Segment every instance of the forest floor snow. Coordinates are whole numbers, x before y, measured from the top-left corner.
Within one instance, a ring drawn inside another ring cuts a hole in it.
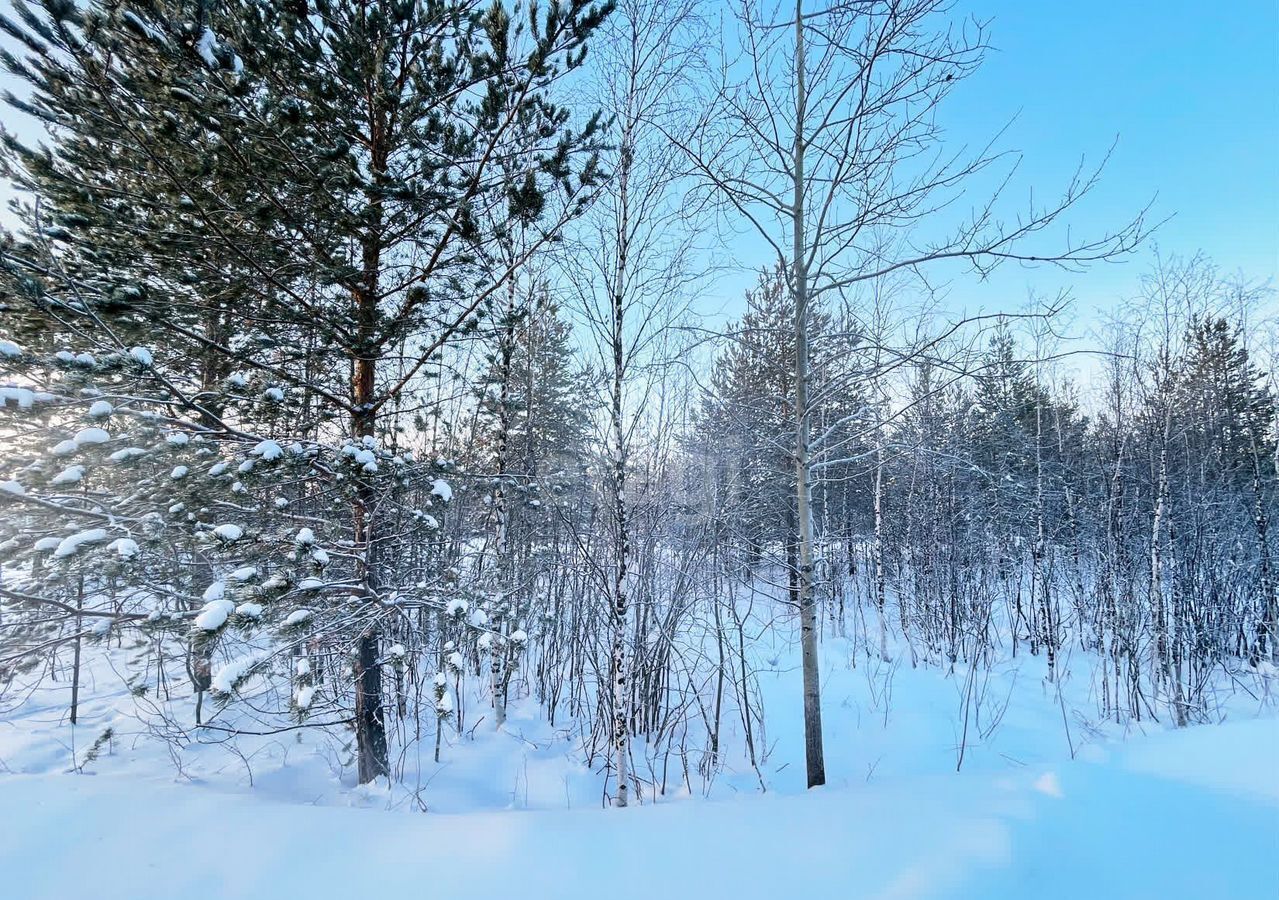
[[[762,647],[757,662],[768,730],[758,735],[758,772],[737,743],[713,783],[683,783],[682,763],[638,751],[641,779],[669,775],[666,795],[628,810],[602,809],[602,775],[583,763],[570,728],[550,729],[532,702],[514,704],[504,732],[493,732],[476,697],[467,733],[446,739],[438,767],[426,752],[400,761],[400,787],[354,788],[347,761],[321,733],[302,730],[229,746],[213,742],[169,749],[148,732],[127,694],[108,689],[109,672],[94,673],[76,728],[65,723],[63,687],[44,687],[9,709],[0,726],[0,895],[17,898],[249,898],[363,896],[574,898],[1010,898],[1147,898],[1273,897],[1279,891],[1279,731],[1268,679],[1221,702],[1217,724],[1184,729],[1100,722],[1087,675],[1046,683],[1041,659],[1023,656],[984,672],[911,665],[906,654],[887,664],[860,655],[853,667],[845,641],[825,641],[823,690],[828,786],[805,792],[798,666]],[[88,765],[87,750],[108,724],[115,736]]]
[[[312,808],[121,776],[10,776],[0,781],[0,864],[6,897],[53,898],[87,895],[103,898],[404,896],[553,898],[754,897],[873,898],[1190,898],[1274,896],[1279,843],[1278,721],[1256,720],[1150,736],[1096,760],[1032,766],[1014,773],[925,776],[795,796],[766,795],[722,801],[662,804],[627,809],[399,816],[366,809]]]

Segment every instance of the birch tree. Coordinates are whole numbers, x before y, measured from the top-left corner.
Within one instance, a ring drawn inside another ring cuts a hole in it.
[[[601,442],[612,554],[607,568],[593,567],[608,600],[610,615],[609,659],[612,756],[616,775],[616,806],[628,804],[633,669],[628,651],[633,553],[629,468],[656,366],[661,366],[663,340],[689,291],[692,242],[687,209],[680,194],[680,158],[658,130],[677,121],[691,67],[692,2],[666,3],[655,0],[622,0],[608,22],[597,59],[600,105],[613,124],[616,152],[611,177],[582,232],[581,244],[566,261],[566,272],[580,299],[580,308],[597,362],[605,421]]]
[[[735,41],[725,49],[722,78],[706,101],[702,126],[690,137],[671,135],[705,183],[765,242],[786,272],[794,304],[795,476],[806,758],[809,787],[824,784],[814,558],[812,407],[810,396],[810,327],[813,314],[829,299],[860,284],[898,273],[919,273],[950,260],[984,275],[1005,260],[1075,266],[1120,255],[1133,247],[1144,232],[1140,216],[1113,232],[1082,238],[1055,230],[1064,214],[1097,184],[1100,168],[1077,170],[1056,199],[1045,204],[1032,201],[1007,218],[1002,215],[1016,160],[987,148],[973,155],[945,150],[936,113],[952,90],[979,67],[988,44],[982,23],[947,24],[944,0],[787,0],[778,3],[743,0],[736,5]],[[965,215],[954,212],[966,192],[995,176],[989,196]]]

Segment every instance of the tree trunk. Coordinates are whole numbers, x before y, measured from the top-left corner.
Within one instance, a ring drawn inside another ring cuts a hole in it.
[[[358,758],[358,779],[360,784],[366,784],[389,774],[389,761],[382,698],[382,673],[379,658],[379,632],[371,628],[359,637],[355,669],[356,691],[355,711]]]
[[[797,515],[798,519],[799,595],[807,783],[810,788],[825,784],[820,697],[817,623],[814,589],[813,515],[811,507],[810,412],[808,408],[809,369],[807,271],[804,211],[805,172],[804,167],[804,124],[806,101],[804,50],[804,30],[802,0],[797,0],[795,29],[796,105],[793,174],[794,183],[792,288],[794,293],[796,354],[795,358],[796,480]]]
[[[1040,608],[1040,634],[1046,653],[1049,682],[1055,682],[1057,675],[1057,637],[1056,619],[1050,593],[1050,581],[1047,571],[1045,558],[1047,550],[1045,522],[1045,500],[1042,443],[1042,401],[1036,399],[1036,435],[1035,458],[1036,482],[1036,535],[1032,550],[1032,593],[1038,593]]]
[[[1256,631],[1254,650],[1251,655],[1254,666],[1268,657],[1273,664],[1279,665],[1279,591],[1274,574],[1269,543],[1268,528],[1269,524],[1262,485],[1261,461],[1255,431],[1250,427],[1249,434],[1251,443],[1253,471],[1252,487],[1254,503],[1253,522],[1259,546],[1259,580],[1261,595],[1261,609]]]
[[[494,622],[490,659],[490,678],[496,730],[502,728],[506,720],[510,657],[506,637],[508,632],[507,621],[510,615],[508,588],[512,566],[509,554],[509,514],[506,491],[511,423],[510,410],[510,384],[515,335],[515,284],[513,279],[508,286],[506,314],[499,350],[499,377],[500,381],[498,407],[499,426],[497,439],[496,484],[493,496],[494,558],[495,580],[502,592],[495,610],[497,616]]]
[[[619,171],[619,242],[614,284],[611,288],[612,323],[611,342],[612,359],[611,428],[614,441],[613,501],[616,532],[616,563],[614,573],[611,659],[613,682],[612,698],[613,704],[612,740],[617,770],[616,806],[625,808],[628,804],[630,696],[626,635],[626,628],[629,612],[626,580],[629,566],[629,527],[626,488],[627,444],[623,415],[623,377],[625,366],[624,320],[626,302],[625,291],[630,232],[628,188],[633,146],[629,127],[623,135],[621,163]]]
[[[388,750],[384,719],[379,628],[374,624],[359,635],[353,673],[356,691],[354,715],[358,755],[358,778],[361,785],[389,774]],[[356,439],[375,436],[375,361],[371,338],[376,324],[376,250],[365,248],[365,262],[370,284],[356,296],[361,336],[352,370],[353,429]],[[356,494],[354,518],[356,544],[363,549],[362,577],[365,594],[371,600],[378,592],[378,538],[376,526],[376,495],[372,488],[362,483]]]
[[[879,650],[881,661],[888,661],[886,615],[885,605],[886,593],[883,547],[883,440],[882,431],[877,431],[875,480],[874,481],[874,535],[873,554],[874,558],[875,600],[878,615],[879,637]]]
[[[82,617],[79,612],[83,609],[84,591],[84,577],[79,576],[76,601],[76,613],[74,624],[76,635],[73,648],[73,666],[69,722],[73,725],[77,724],[78,716],[78,705],[81,669],[82,641],[81,633],[82,627]]]
[[[1167,616],[1163,580],[1162,538],[1168,493],[1167,454],[1166,447],[1161,447],[1159,454],[1156,490],[1156,501],[1151,528],[1150,583],[1150,601],[1154,638],[1150,663],[1150,673],[1153,702],[1157,704],[1160,686],[1164,679],[1167,659]]]

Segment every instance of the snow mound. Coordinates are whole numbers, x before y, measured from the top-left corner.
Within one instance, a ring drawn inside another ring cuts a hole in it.
[[[214,673],[211,684],[212,689],[216,692],[225,694],[231,692],[237,683],[247,676],[252,668],[260,663],[267,654],[260,652],[250,654],[233,659],[223,665]]]
[[[113,462],[124,462],[136,459],[145,456],[148,452],[145,448],[137,447],[127,447],[116,451],[109,455],[109,459]]]
[[[235,604],[228,600],[219,597],[205,605],[197,616],[194,623],[196,628],[205,631],[216,631],[224,625],[229,617],[235,610]]]
[[[140,550],[139,545],[132,538],[121,538],[111,542],[110,548],[116,552],[118,556],[124,559],[130,559],[136,556]]]
[[[250,455],[260,458],[265,461],[273,461],[278,459],[284,455],[282,447],[276,442],[272,440],[264,440],[259,443],[250,451]]]
[[[72,465],[63,470],[51,479],[50,484],[55,485],[64,485],[75,484],[81,481],[86,471],[85,466],[81,465]]]
[[[241,526],[234,524],[220,524],[212,529],[212,532],[216,537],[225,542],[230,543],[237,541],[243,536],[243,530]]]
[[[110,435],[104,430],[100,428],[93,427],[84,429],[77,433],[73,439],[77,446],[93,445],[107,443],[110,439]]]
[[[11,400],[19,409],[30,409],[34,404],[36,396],[32,389],[10,386],[0,386],[0,408],[5,408]]]
[[[445,503],[450,502],[453,496],[453,491],[448,482],[442,479],[435,479],[432,485],[431,494],[438,497]]]
[[[107,531],[99,527],[78,532],[61,540],[54,551],[53,556],[57,558],[63,558],[74,555],[84,546],[99,543],[107,539]]]

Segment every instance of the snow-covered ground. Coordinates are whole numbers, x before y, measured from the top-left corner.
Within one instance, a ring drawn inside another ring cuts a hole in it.
[[[898,778],[795,796],[759,795],[729,800],[662,804],[630,809],[402,816],[366,809],[319,808],[226,794],[156,778],[57,775],[10,776],[0,781],[0,864],[6,896],[17,898],[92,896],[104,898],[401,896],[575,898],[725,897],[904,898],[1181,898],[1274,897],[1279,845],[1279,722],[1256,720],[1151,736],[1085,761],[1032,765],[1008,772]]]
[[[1221,724],[1182,729],[1097,721],[1087,660],[1076,659],[1060,686],[1046,683],[1041,660],[1023,655],[980,673],[911,665],[903,647],[889,664],[860,655],[852,666],[848,642],[829,638],[824,645],[827,788],[804,791],[798,674],[782,639],[774,650],[760,645],[760,683],[767,723],[758,775],[736,749],[709,787],[695,778],[691,797],[674,759],[642,759],[640,778],[668,769],[667,795],[626,810],[604,809],[602,775],[581,760],[571,725],[549,729],[530,700],[514,705],[505,731],[495,734],[477,695],[464,733],[445,740],[438,766],[429,751],[399,760],[400,786],[355,789],[339,733],[299,730],[226,744],[215,734],[177,750],[155,736],[157,721],[104,670],[94,671],[76,728],[65,723],[65,684],[46,686],[17,703],[0,728],[0,896],[17,898],[280,897],[383,896],[575,898],[597,897],[1141,898],[1274,897],[1279,892],[1279,730],[1266,676],[1221,703]],[[88,763],[92,743],[109,725],[114,735]]]

